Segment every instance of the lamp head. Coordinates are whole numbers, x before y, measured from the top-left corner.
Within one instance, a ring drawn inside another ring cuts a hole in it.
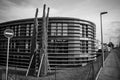
[[[100,15],[107,14],[109,12],[101,12]]]

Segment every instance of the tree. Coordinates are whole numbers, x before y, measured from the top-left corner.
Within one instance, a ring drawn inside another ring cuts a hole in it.
[[[108,47],[114,48],[114,44],[111,42],[109,42],[108,45]]]

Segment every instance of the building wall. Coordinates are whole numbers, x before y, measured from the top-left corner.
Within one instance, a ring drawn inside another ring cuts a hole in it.
[[[95,53],[95,40],[96,28],[95,24],[89,21],[79,19],[75,18],[61,17],[51,17],[50,19],[49,17],[48,34],[48,54],[48,58],[50,65],[51,69],[54,69],[55,66],[57,66],[61,69],[62,68],[81,66],[83,62],[84,63],[88,62],[92,60],[93,60],[94,56],[90,56],[91,54]],[[9,28],[14,30],[14,36],[11,40],[10,45],[10,54],[9,65],[13,66],[17,66],[21,68],[27,68],[29,64],[31,53],[31,38],[33,34],[34,23],[34,19],[22,19],[24,20],[8,21],[10,22],[1,23],[0,26],[0,37],[1,35],[0,42],[0,65],[5,65],[6,59],[7,42],[7,38],[5,38],[3,34],[5,29]],[[39,18],[38,35],[39,50],[41,47],[41,32],[42,22],[41,18]],[[84,56],[84,55],[88,55],[88,56]]]

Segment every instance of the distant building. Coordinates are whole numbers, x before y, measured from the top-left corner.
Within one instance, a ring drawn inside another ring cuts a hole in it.
[[[90,61],[95,59],[95,55],[91,55],[95,53],[95,44],[96,28],[95,24],[89,21],[75,18],[63,17],[51,17],[49,18],[48,33],[48,59],[51,69],[54,69],[56,65],[57,67],[58,65],[59,69],[74,67],[80,66],[84,63],[86,63]],[[16,66],[19,68],[23,69],[27,69],[30,61],[31,51],[31,46],[30,48],[31,42],[31,37],[33,34],[34,20],[33,18],[31,19],[24,19],[0,23],[0,66],[5,66],[6,64],[6,60],[7,42],[7,38],[5,38],[3,34],[5,29],[13,29],[14,33],[14,37],[11,39],[10,48],[9,64],[11,67],[15,67]],[[39,26],[38,31],[39,31],[38,35],[39,49],[41,48],[41,30],[42,20],[43,19],[39,18]]]

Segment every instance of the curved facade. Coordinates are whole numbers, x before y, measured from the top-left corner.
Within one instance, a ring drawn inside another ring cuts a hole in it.
[[[66,68],[80,66],[84,63],[86,63],[94,59],[95,58],[94,55],[90,55],[94,53],[95,53],[95,40],[96,28],[95,24],[89,21],[79,19],[75,18],[63,17],[51,17],[49,18],[48,33],[48,59],[51,70],[52,69],[56,68],[54,67],[56,66],[61,69],[62,68]],[[23,19],[21,20],[12,21],[1,23],[0,26],[0,65],[4,65],[6,64],[6,60],[7,42],[7,38],[5,38],[3,34],[5,29],[13,29],[14,33],[14,37],[11,40],[10,46],[10,50],[9,65],[12,66],[17,66],[20,68],[22,68],[27,69],[27,68],[29,64],[31,52],[31,46],[30,48],[31,42],[31,38],[33,34],[34,20],[35,19]],[[42,20],[43,19],[39,18],[38,34],[38,38],[39,48],[41,47],[41,32]]]

